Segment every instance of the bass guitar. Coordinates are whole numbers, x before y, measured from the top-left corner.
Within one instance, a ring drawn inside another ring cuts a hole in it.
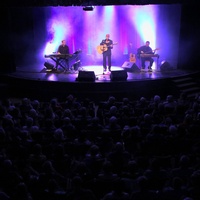
[[[107,48],[110,47],[110,46],[118,44],[119,43],[114,43],[110,45],[105,45],[107,44],[97,46],[97,51],[100,55],[101,54],[109,49]]]

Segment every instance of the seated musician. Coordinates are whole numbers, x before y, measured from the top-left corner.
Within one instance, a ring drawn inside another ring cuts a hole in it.
[[[66,44],[66,41],[64,40],[62,40],[62,42],[58,49],[57,53],[59,54],[63,54],[65,55],[69,54],[69,48]],[[61,56],[61,57],[57,59],[56,65],[55,69],[57,70],[59,63],[59,62],[63,60],[64,61],[65,61],[67,68],[64,70],[69,70],[69,63],[68,56]]]
[[[143,71],[145,68],[145,61],[149,61],[150,63],[149,67],[148,65],[148,70],[151,71],[152,71],[152,67],[154,60],[152,57],[142,57],[139,55],[144,54],[153,54],[155,53],[155,49],[154,52],[150,46],[149,47],[150,43],[149,41],[146,41],[145,45],[144,45],[139,48],[138,47],[137,53],[140,58],[142,63],[142,67],[141,71]]]

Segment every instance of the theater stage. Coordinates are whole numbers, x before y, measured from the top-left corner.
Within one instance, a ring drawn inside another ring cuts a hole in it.
[[[76,70],[72,69],[66,72],[60,67],[57,72],[53,70],[51,71],[47,70],[43,63],[38,63],[40,64],[17,66],[15,71],[6,75],[9,83],[9,94],[13,96],[18,95],[25,96],[29,96],[32,98],[45,97],[49,98],[55,96],[63,98],[70,93],[82,97],[90,97],[98,100],[99,97],[106,98],[111,95],[114,95],[120,98],[124,96],[131,98],[138,98],[142,96],[151,97],[156,94],[159,94],[164,97],[168,94],[172,94],[178,96],[182,89],[177,85],[178,80],[195,79],[195,78],[199,72],[195,71],[175,69],[172,68],[165,71],[158,69],[154,69],[151,73],[146,69],[144,72],[126,69],[121,66],[112,66],[112,72],[107,72],[103,74],[103,67],[100,65],[85,65],[79,66]],[[95,78],[93,82],[88,78],[87,72],[94,72]],[[80,80],[78,78],[80,72],[84,72],[86,79]],[[127,77],[125,81],[123,71],[126,71]],[[116,73],[113,80],[110,74],[113,74]]]
[[[112,81],[110,76],[112,72],[106,71],[104,74],[102,65],[85,65],[81,66],[74,70],[75,69],[71,69],[68,71],[64,71],[63,68],[59,67],[57,71],[48,69],[42,64],[38,63],[40,64],[25,65],[16,67],[16,71],[8,75],[11,77],[24,79],[28,79],[37,81],[60,82],[77,82],[79,71],[90,72],[94,72],[95,76],[95,82],[99,83],[102,82],[110,82]],[[145,71],[141,72],[139,67],[136,68],[138,69],[124,68],[125,67],[115,65],[114,67],[113,65],[111,71],[118,71],[117,76],[121,77],[121,80],[124,81],[123,74],[122,76],[122,71],[126,71],[127,73],[127,77],[126,81],[131,82],[149,80],[153,80],[171,78],[175,78],[173,77],[188,75],[189,73],[193,73],[193,71],[187,70],[181,70],[170,68],[169,70],[161,71],[163,70],[153,68],[153,72],[149,72],[147,68]]]

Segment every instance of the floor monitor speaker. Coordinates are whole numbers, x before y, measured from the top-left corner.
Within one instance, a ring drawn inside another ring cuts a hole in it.
[[[45,66],[47,70],[52,70],[54,67],[54,65],[50,63],[46,62],[45,61],[44,66]]]
[[[163,73],[164,72],[172,70],[172,68],[169,62],[165,61],[161,63],[160,69]]]
[[[122,69],[123,67],[126,71],[131,72],[140,72],[140,70],[138,66],[135,64],[137,63],[125,61],[122,66]]]
[[[127,76],[127,71],[125,70],[120,70],[116,71],[111,71],[110,77],[111,81],[123,81],[127,80],[128,74]]]
[[[95,81],[95,75],[94,71],[79,71],[78,77],[77,80],[80,81]]]

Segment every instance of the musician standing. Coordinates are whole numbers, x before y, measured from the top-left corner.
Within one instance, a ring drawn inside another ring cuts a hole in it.
[[[107,60],[108,62],[108,70],[111,71],[111,50],[113,47],[113,42],[110,38],[110,35],[108,34],[106,34],[106,39],[102,40],[103,41],[99,44],[102,45],[105,47],[103,53],[103,69],[105,73],[107,69]]]
[[[151,71],[152,71],[152,67],[154,60],[152,57],[140,57],[141,54],[153,54],[155,53],[149,45],[150,45],[150,42],[148,41],[146,41],[145,45],[144,45],[139,48],[138,48],[137,52],[138,56],[141,58],[142,66],[142,70],[141,68],[142,72],[145,68],[145,61],[149,61],[150,63],[149,67],[148,65],[148,70]]]
[[[59,45],[57,53],[60,54],[68,55],[69,53],[69,48],[66,44],[66,42],[67,41],[63,40],[61,41],[61,45]],[[61,60],[64,60],[66,64],[67,67],[68,68],[64,70],[69,70],[69,61],[67,55],[66,57],[62,57],[58,58],[56,64],[56,68],[55,66],[56,70],[57,70],[59,63]]]

